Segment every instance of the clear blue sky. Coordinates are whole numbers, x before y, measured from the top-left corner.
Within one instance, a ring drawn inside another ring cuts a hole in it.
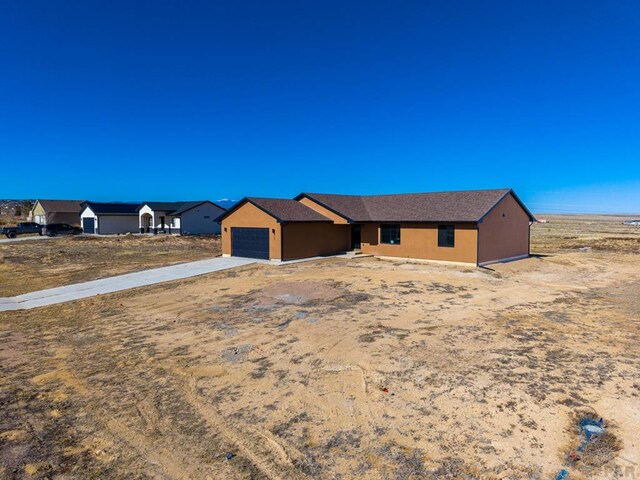
[[[162,200],[239,198],[246,195],[291,197],[301,191],[348,193],[409,192],[513,186],[534,211],[640,211],[640,3],[636,1],[312,1],[181,1],[5,0],[0,3],[0,126],[1,198],[75,198],[97,200]]]

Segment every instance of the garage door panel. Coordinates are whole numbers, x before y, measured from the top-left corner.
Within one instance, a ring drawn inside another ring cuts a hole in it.
[[[82,226],[84,233],[92,234],[95,233],[95,219],[93,218],[83,218],[83,222]]]
[[[269,228],[232,227],[231,232],[232,256],[265,259],[269,259]]]

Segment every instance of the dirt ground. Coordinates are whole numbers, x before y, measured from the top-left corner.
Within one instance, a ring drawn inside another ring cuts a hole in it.
[[[183,237],[172,235],[146,236],[133,235],[93,236],[64,237],[20,242],[0,243],[0,297],[17,295],[33,291],[91,280],[162,266],[214,257],[221,252],[219,236],[205,236]]]
[[[323,260],[281,266],[253,265],[192,279],[35,310],[0,314],[0,478],[353,479],[553,479],[561,468],[569,469],[571,479],[640,478],[640,256],[637,249],[640,228],[621,231],[615,219],[577,225],[574,218],[558,217],[532,228],[534,258],[485,268],[385,261],[372,258]],[[581,440],[577,424],[584,418],[603,418],[608,433],[574,457]]]

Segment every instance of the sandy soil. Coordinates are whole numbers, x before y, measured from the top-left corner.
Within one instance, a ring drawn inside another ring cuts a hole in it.
[[[534,251],[548,252],[527,260],[484,268],[384,261],[372,258],[324,260],[277,267],[262,265],[37,310],[0,315],[0,478],[9,478],[384,479],[552,479],[561,467],[570,469],[571,479],[640,478],[640,256],[622,240],[603,240],[603,248],[552,247],[563,227],[561,218],[546,226],[552,234],[534,230]],[[581,441],[576,423],[586,415],[605,419],[607,438],[582,452],[577,462],[569,458]]]
[[[172,235],[144,236],[136,235],[123,235],[121,236],[94,236],[68,237],[11,243],[0,243],[0,296],[12,296],[38,290],[87,281],[150,268],[214,257],[221,253],[219,236],[205,236],[183,237]]]

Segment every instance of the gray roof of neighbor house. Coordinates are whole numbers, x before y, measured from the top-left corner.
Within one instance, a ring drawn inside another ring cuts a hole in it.
[[[494,189],[408,194],[372,195],[347,195],[303,193],[297,196],[296,200],[307,197],[352,222],[478,222],[500,201],[507,195],[512,194],[533,222],[534,217],[511,189]]]
[[[46,212],[74,213],[79,213],[82,208],[82,204],[86,201],[82,200],[38,200],[35,202],[40,204]]]
[[[194,208],[206,203],[209,203],[220,209],[224,211],[226,209],[210,201],[195,201],[193,202],[187,202],[183,204],[180,208],[171,213],[171,215],[178,216],[183,213]]]
[[[96,215],[138,215],[138,211],[139,203],[126,203],[114,202],[110,203],[104,202],[84,202],[83,209],[88,206]]]
[[[288,222],[332,222],[332,220],[299,202],[291,199],[247,197],[237,203],[218,218],[219,221],[238,208],[248,202],[275,218],[279,223]]]
[[[163,211],[170,212],[174,211],[178,209],[183,205],[189,202],[143,202],[138,206],[138,210],[142,208],[143,206],[147,205],[153,210]]]
[[[225,209],[208,200],[202,200],[198,201],[169,202],[144,202],[138,205],[138,211],[145,205],[149,206],[152,210],[159,211],[164,211],[173,216],[177,216],[193,208],[205,203],[210,203],[223,210]]]

